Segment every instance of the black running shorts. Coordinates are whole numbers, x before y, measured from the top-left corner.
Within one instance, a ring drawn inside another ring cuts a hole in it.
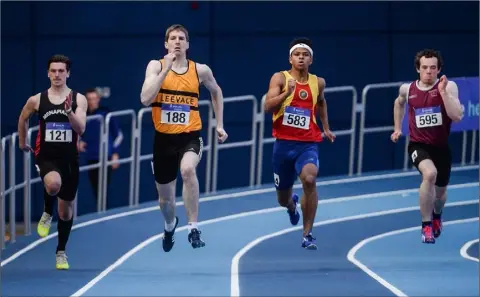
[[[193,152],[198,155],[201,160],[203,145],[202,137],[200,135],[200,131],[196,131],[188,133],[172,134],[159,133],[155,130],[153,153],[152,169],[156,182],[160,184],[165,184],[169,183],[177,178],[181,160],[184,154],[189,151]]]
[[[408,146],[408,151],[410,158],[410,160],[417,169],[421,161],[426,159],[430,159],[434,164],[437,170],[437,177],[435,185],[440,187],[444,187],[448,185],[450,179],[452,159],[451,152],[449,147],[438,147],[427,144],[415,142],[410,142]]]
[[[61,178],[61,187],[59,192],[57,195],[58,198],[67,201],[72,201],[75,199],[78,187],[79,179],[79,165],[78,160],[66,159],[46,159],[40,158],[36,160],[36,166],[43,182],[45,176],[50,172],[54,171],[58,172]]]

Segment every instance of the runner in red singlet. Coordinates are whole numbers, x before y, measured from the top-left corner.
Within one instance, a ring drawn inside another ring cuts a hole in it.
[[[273,158],[274,180],[277,191],[277,197],[280,205],[287,208],[291,224],[296,225],[301,217],[296,209],[299,198],[296,194],[292,194],[292,189],[295,179],[299,176],[302,183],[304,192],[301,203],[303,218],[303,233],[302,248],[317,250],[312,233],[313,224],[316,213],[318,201],[316,189],[316,179],[318,171],[318,142],[322,141],[322,135],[317,123],[316,115],[318,111],[325,135],[330,141],[334,142],[335,136],[329,129],[327,112],[327,106],[324,96],[325,80],[309,73],[308,69],[312,62],[313,56],[312,44],[309,39],[303,38],[294,40],[290,45],[290,56],[289,60],[292,66],[290,70],[275,73],[271,78],[269,90],[266,96],[265,107],[265,112],[273,112],[273,135],[276,139],[274,146]]]
[[[402,85],[394,105],[394,119],[395,129],[391,136],[392,142],[397,142],[401,134],[401,125],[405,111],[405,103],[408,103],[408,116],[410,141],[408,147],[408,151],[412,162],[422,175],[422,181],[419,192],[420,198],[420,209],[422,221],[422,242],[435,244],[435,238],[441,235],[442,227],[441,214],[446,201],[446,191],[450,176],[452,159],[448,141],[452,121],[456,122],[461,120],[463,116],[463,110],[458,97],[458,88],[455,82],[447,80],[445,74],[438,80],[438,75],[443,65],[442,57],[438,51],[425,49],[419,52],[415,58],[415,66],[420,78],[412,83]]]

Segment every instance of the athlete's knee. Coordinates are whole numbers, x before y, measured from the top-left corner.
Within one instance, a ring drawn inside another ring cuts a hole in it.
[[[61,188],[61,179],[60,175],[57,172],[53,171],[49,173],[44,177],[44,182],[45,188],[47,192],[50,196],[56,196],[60,190]]]
[[[422,175],[423,180],[431,183],[435,183],[437,178],[437,169],[431,159],[426,159],[424,160],[423,160],[419,163],[418,168]]]
[[[180,169],[182,178],[182,180],[187,182],[195,178],[196,176],[196,170],[194,165],[192,164],[183,164]]]
[[[175,200],[175,192],[176,180],[166,184],[162,184],[156,183],[157,190],[160,204],[173,203]]]
[[[302,172],[300,178],[302,182],[303,187],[309,189],[315,189],[316,185],[316,180],[318,171],[316,166],[312,164],[306,164],[302,170]]]
[[[431,168],[427,168],[422,171],[422,176],[423,180],[427,181],[431,183],[435,183],[437,176],[437,171],[435,167]]]

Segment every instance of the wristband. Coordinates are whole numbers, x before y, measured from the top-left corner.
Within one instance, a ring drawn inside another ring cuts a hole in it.
[[[71,108],[67,110],[66,111],[67,115],[71,113],[72,112],[72,108]]]

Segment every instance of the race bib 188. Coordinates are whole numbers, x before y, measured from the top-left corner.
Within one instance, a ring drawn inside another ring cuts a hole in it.
[[[302,129],[308,130],[310,125],[310,110],[308,109],[301,108],[289,106],[288,105],[285,109],[282,125],[289,126]]]
[[[47,124],[46,122],[45,141],[48,142],[72,142],[72,130],[71,126],[69,122],[48,122]]]
[[[420,108],[415,110],[416,127],[420,128],[438,126],[442,125],[442,117],[441,110],[440,106],[433,106],[435,107]]]
[[[188,105],[172,104],[162,104],[161,124],[162,123],[168,124],[172,124],[187,125],[189,122],[190,110],[190,106]]]

